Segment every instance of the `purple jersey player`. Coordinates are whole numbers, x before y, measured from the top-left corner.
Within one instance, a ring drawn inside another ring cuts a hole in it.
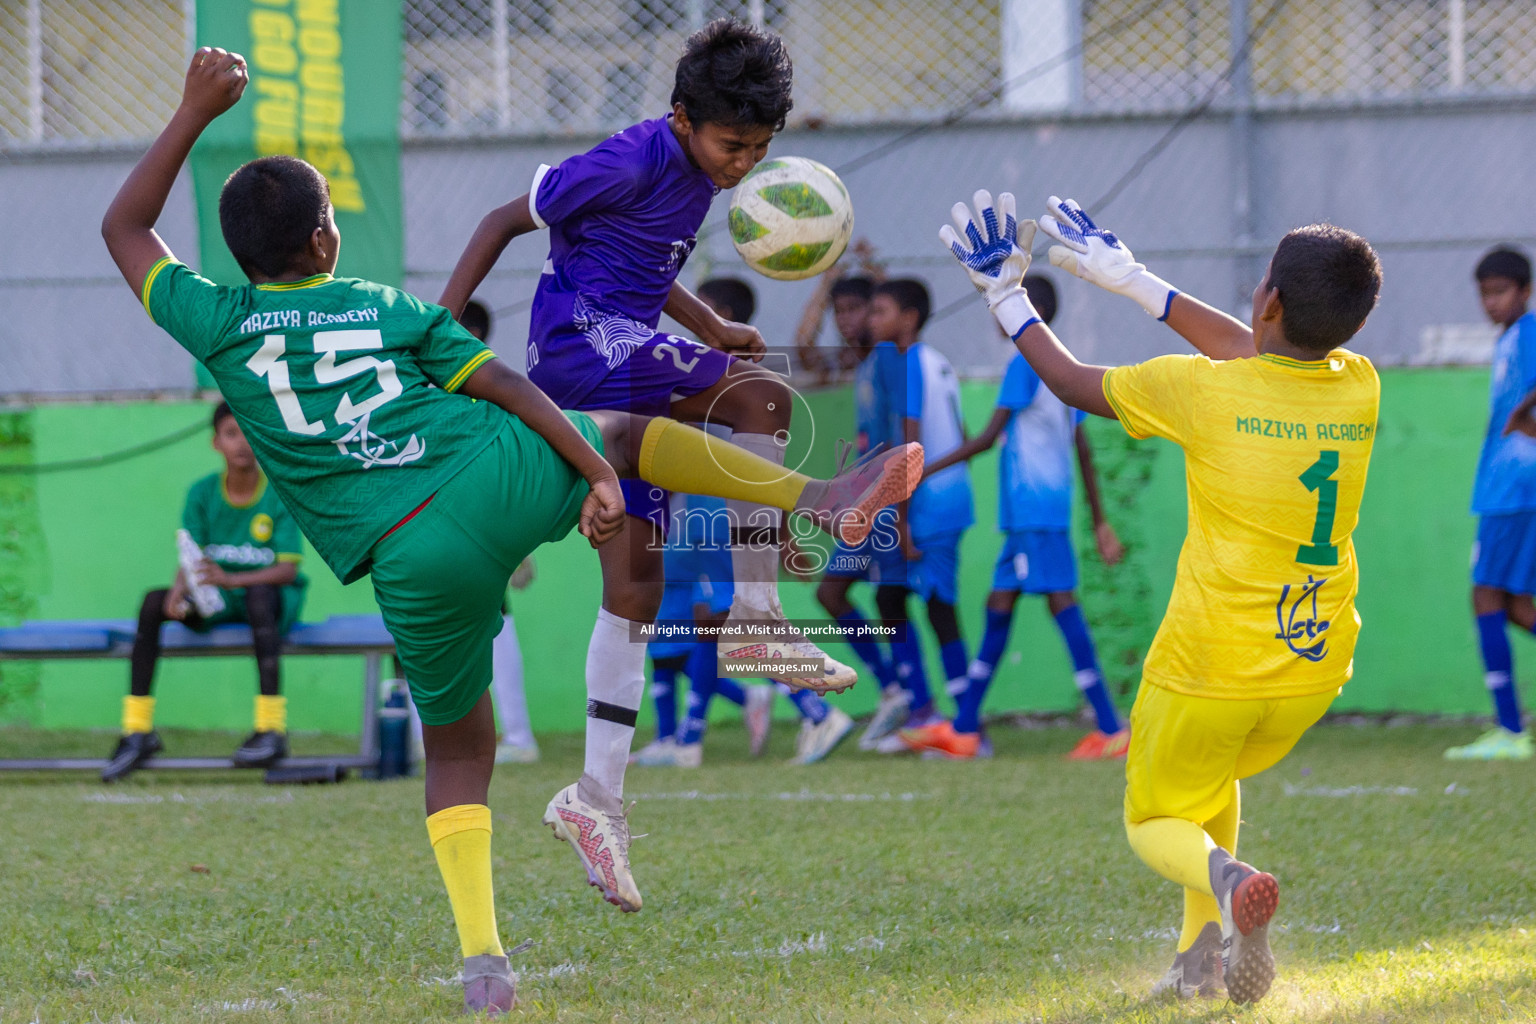
[[[763,157],[790,110],[791,63],[778,35],[728,19],[718,19],[690,37],[677,69],[670,114],[634,126],[552,168],[539,167],[528,192],[486,215],[473,235],[439,301],[451,310],[460,311],[513,237],[548,228],[549,254],[533,305],[528,353],[529,376],[563,408],[641,411],[730,427],[733,443],[782,466],[793,402],[786,380],[756,365],[765,345],[755,328],[721,319],[677,280],[716,192],[735,186]],[[653,622],[661,602],[666,492],[640,482],[624,492],[629,515],[619,537],[599,549],[604,569],[603,609],[588,652],[588,763],[596,757],[621,772],[632,730],[623,736],[623,750],[594,751],[608,733],[593,723],[604,707],[620,706],[632,727],[643,689],[646,636],[641,624]],[[757,624],[749,640],[721,638],[721,658],[777,663],[809,661],[822,668],[791,668],[776,675],[794,688],[844,689],[857,679],[855,671],[827,656],[785,621],[777,593],[780,512],[760,503],[729,500],[736,593],[727,624]],[[867,463],[872,487],[908,492],[903,473],[921,465],[920,445],[899,447]],[[698,342],[657,330],[663,311],[695,335]]]

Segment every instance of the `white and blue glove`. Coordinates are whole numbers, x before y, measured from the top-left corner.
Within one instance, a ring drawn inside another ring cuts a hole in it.
[[[1041,218],[1040,227],[1056,244],[1048,250],[1051,264],[1113,293],[1130,298],[1159,320],[1165,320],[1177,290],[1147,270],[1113,232],[1098,227],[1075,201],[1051,196],[1048,201],[1048,215]]]
[[[951,211],[955,226],[944,225],[940,230],[940,239],[949,248],[984,298],[997,321],[1010,338],[1015,338],[1032,323],[1040,320],[1021,283],[1031,261],[1030,251],[1037,225],[1033,220],[1016,222],[1014,195],[1006,192],[999,195],[996,209],[989,191],[979,189],[972,198],[985,231],[979,230],[965,203],[956,203]]]

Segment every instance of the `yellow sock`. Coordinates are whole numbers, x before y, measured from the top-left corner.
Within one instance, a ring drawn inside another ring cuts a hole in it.
[[[699,430],[665,417],[654,417],[648,425],[642,439],[638,468],[640,478],[665,489],[759,503],[791,512],[811,478],[767,460]]]
[[[1189,889],[1212,895],[1209,879],[1208,857],[1215,844],[1205,830],[1194,822],[1172,817],[1157,817],[1138,823],[1126,823],[1126,832],[1132,848],[1143,861],[1164,877]]]
[[[286,733],[286,698],[282,696],[272,696],[258,695],[255,699],[255,731]]]
[[[122,730],[123,734],[140,733],[147,733],[153,730],[153,719],[155,704],[155,698],[151,696],[139,696],[127,695],[124,699],[122,717]]]
[[[425,819],[430,840],[448,893],[464,956],[504,955],[495,920],[490,849],[492,823],[490,809],[482,804],[448,806]]]
[[[1181,952],[1190,948],[1207,922],[1219,922],[1219,909],[1214,896],[1187,887],[1184,891],[1184,918],[1178,948]],[[1227,807],[1203,826],[1204,830],[1214,843],[1235,856],[1237,851],[1237,841],[1240,816],[1240,784],[1234,780],[1232,798]]]

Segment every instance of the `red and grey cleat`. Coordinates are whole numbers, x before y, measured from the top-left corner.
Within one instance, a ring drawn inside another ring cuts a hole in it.
[[[626,812],[620,800],[589,775],[583,774],[578,783],[565,787],[549,802],[542,823],[552,828],[556,838],[567,842],[577,854],[587,874],[589,885],[600,888],[606,900],[626,912],[638,912],[642,906],[642,898],[631,874],[628,853],[630,835]]]
[[[1274,876],[1232,858],[1221,849],[1212,852],[1211,876],[1221,917],[1223,944],[1223,977],[1230,999],[1241,1004],[1256,1002],[1268,993],[1276,974],[1274,959],[1267,940],[1267,926],[1278,907],[1279,886]]]
[[[806,489],[801,501],[806,503],[795,511],[807,514],[823,529],[851,548],[862,542],[872,529],[878,510],[909,498],[921,479],[924,465],[924,452],[921,443],[910,442],[873,455],[827,481],[813,481]]]

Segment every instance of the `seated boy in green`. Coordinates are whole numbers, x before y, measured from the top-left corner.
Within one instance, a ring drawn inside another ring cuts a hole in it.
[[[220,193],[219,213],[224,239],[252,283],[220,287],[176,261],[153,228],[182,165],[205,126],[237,102],[248,81],[243,57],[204,47],[194,55],[177,112],[119,190],[101,225],[109,252],[153,319],[206,366],[229,401],[270,481],[320,555],[344,583],[369,575],[424,726],[426,824],[459,930],[466,1009],[501,1014],[512,1008],[516,984],[499,940],[491,883],[489,784],[498,737],[491,703],[492,641],[502,627],[501,601],[509,575],[535,547],[577,529],[596,547],[618,535],[626,516],[618,475],[639,476],[663,489],[707,494],[801,513],[855,545],[866,536],[878,508],[906,498],[921,475],[921,445],[902,445],[830,481],[813,480],[669,419],[606,411],[566,413],[455,322],[447,310],[381,284],[334,277],[340,242],[326,181],[313,166],[290,156],[263,157],[235,170]],[[543,819],[577,854],[591,884],[624,910],[637,911],[642,903],[629,866],[622,780],[641,694],[589,690],[586,771],[551,800]],[[604,559],[604,595],[638,585],[621,559]]]
[[[153,724],[155,698],[150,695],[160,650],[160,628],[167,620],[177,620],[198,632],[223,623],[249,623],[258,672],[254,730],[231,757],[236,767],[267,767],[286,756],[286,698],[281,696],[279,664],[282,637],[298,621],[308,580],[297,571],[302,558],[299,528],[267,481],[227,401],[219,404],[212,415],[213,447],[225,459],[225,469],[194,482],[187,496],[181,524],[204,555],[198,574],[201,582],[220,589],[225,608],[204,617],[188,598],[191,582],[180,568],[171,587],[149,591],[142,602],[131,657],[130,693],[124,697],[122,735],[102,774],[103,781],[114,781],[128,775],[163,748]]]

